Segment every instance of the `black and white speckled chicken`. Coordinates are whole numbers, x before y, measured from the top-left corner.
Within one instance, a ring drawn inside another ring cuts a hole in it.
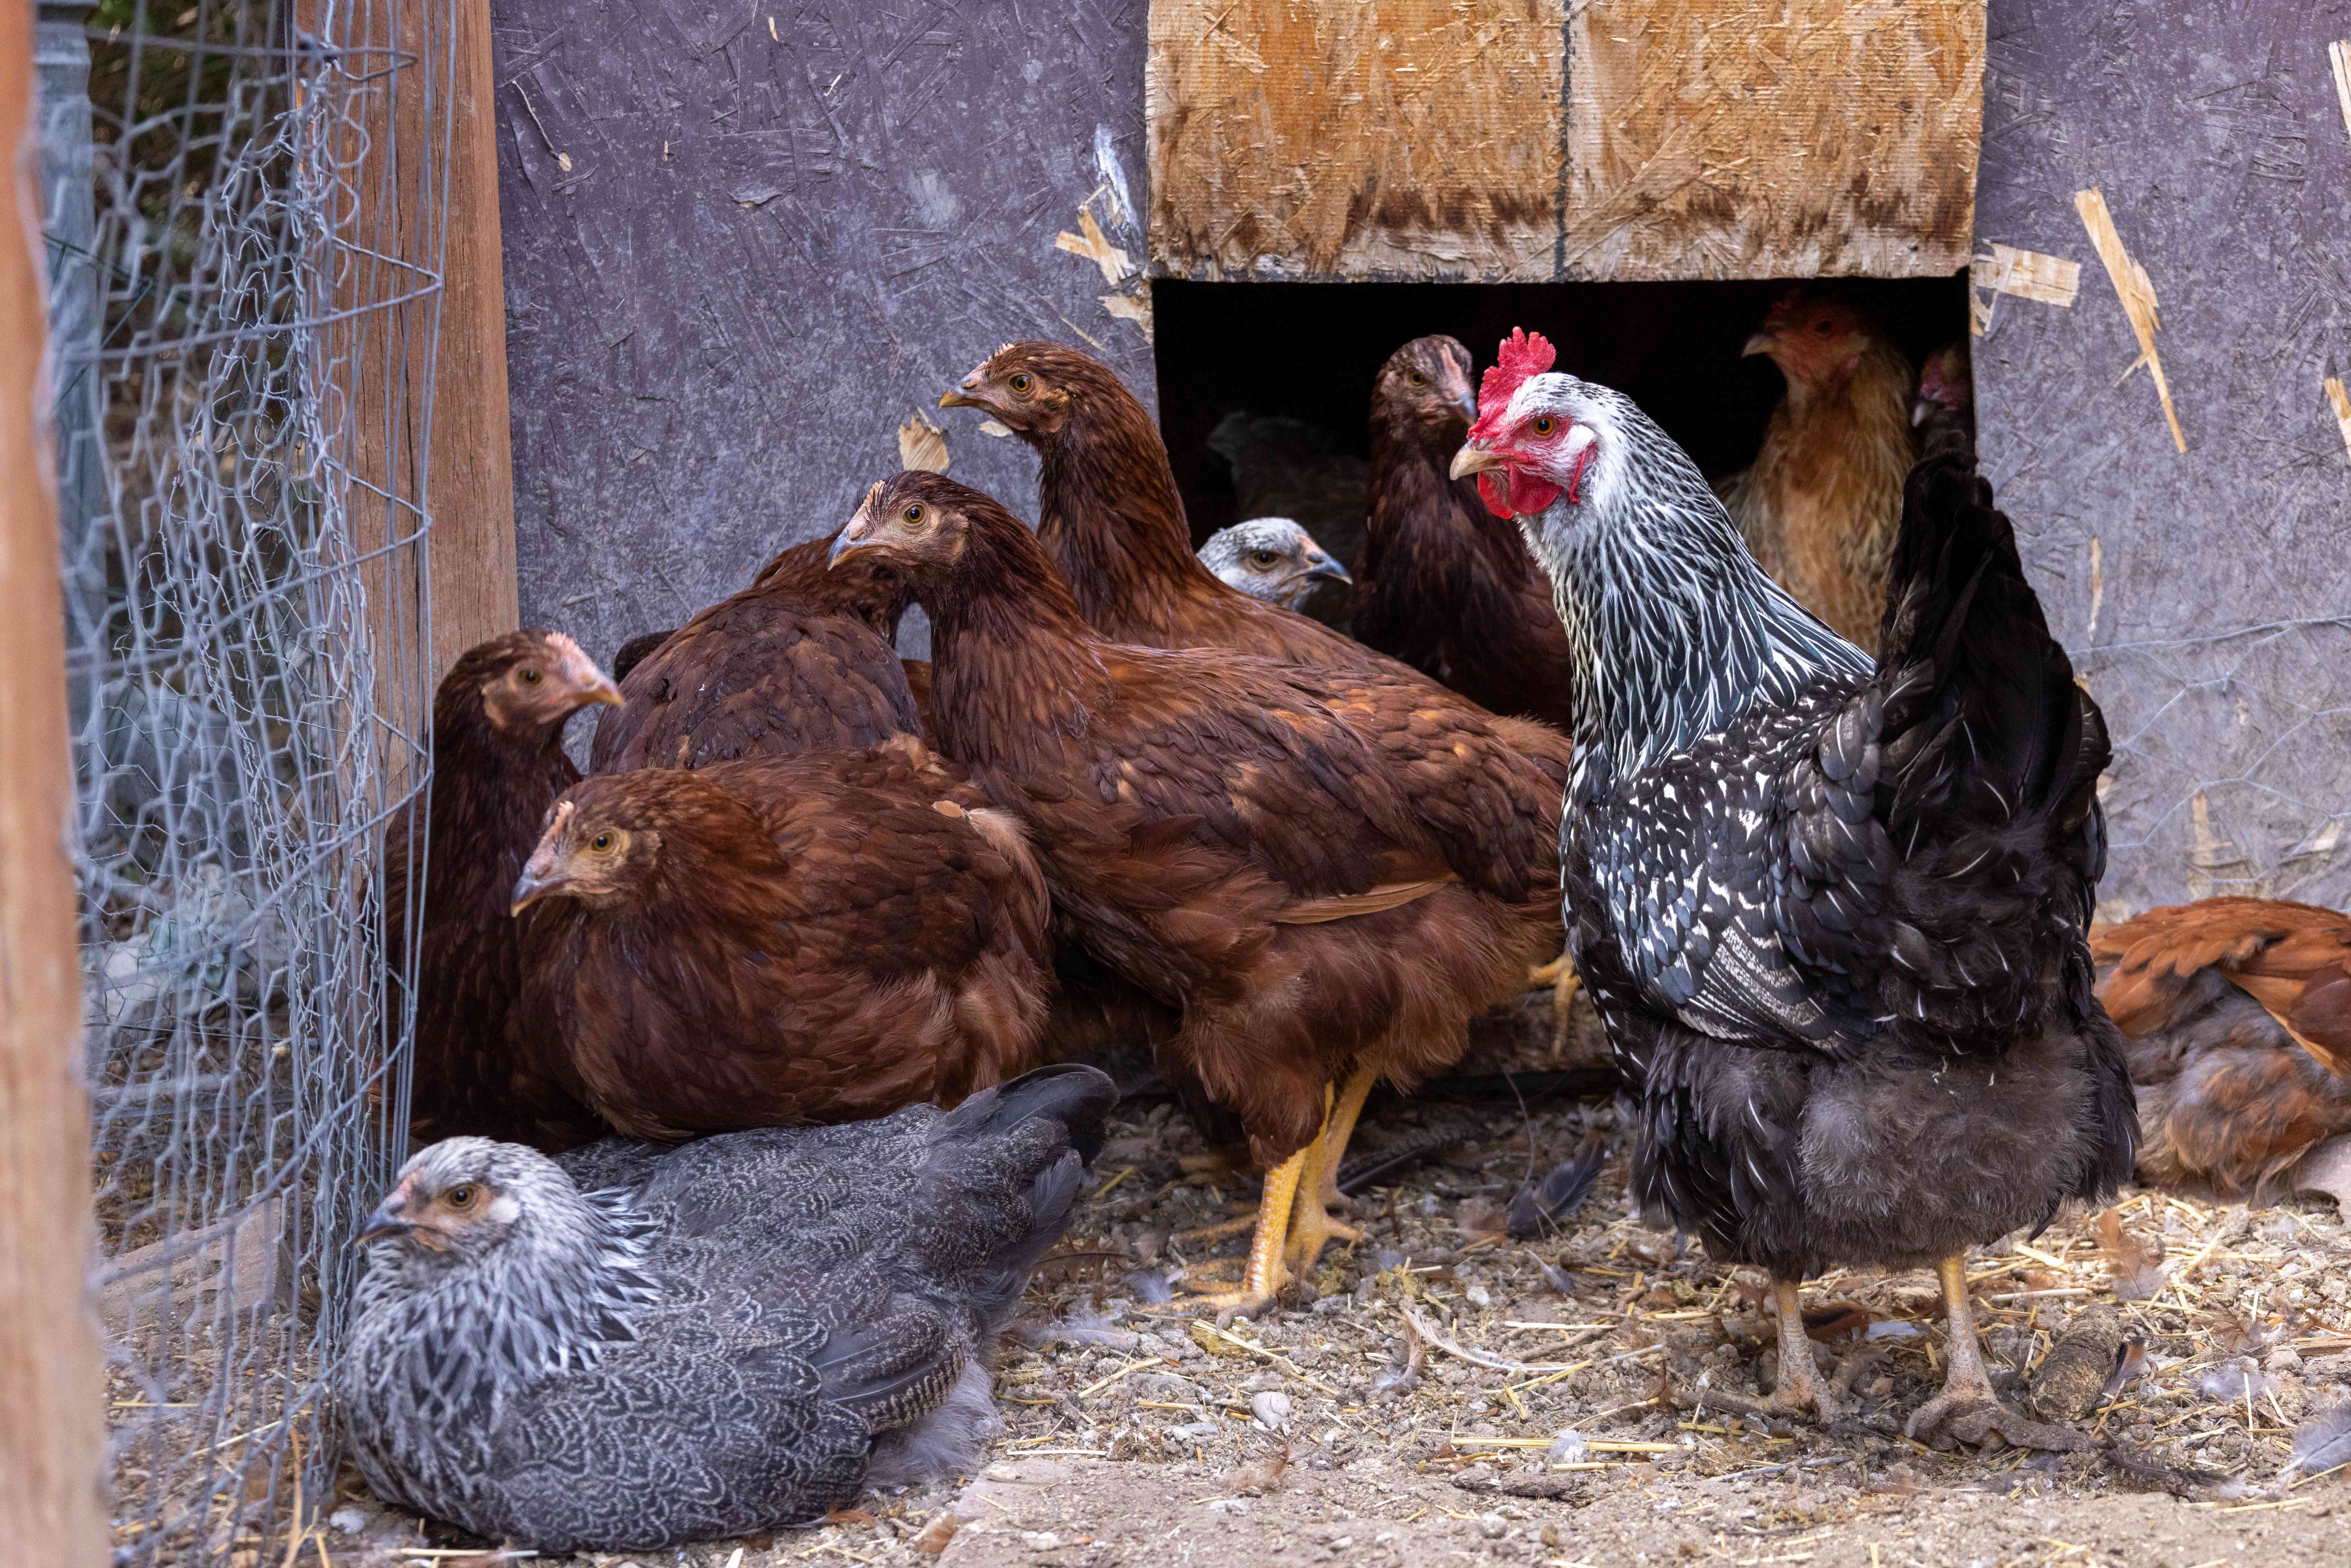
[[[967,1468],[993,1419],[988,1354],[1034,1263],[1060,1237],[1116,1092],[1092,1068],[1061,1065],[974,1095],[951,1113],[919,1105],[876,1122],[722,1134],[673,1149],[611,1138],[552,1161],[523,1146],[469,1137],[436,1143],[413,1158],[362,1233],[371,1253],[339,1392],[358,1467],[380,1496],[494,1540],[550,1552],[644,1549],[777,1528],[819,1515],[870,1487],[909,1484]]]
[[[1962,1262],[1968,1247],[2046,1222],[2066,1199],[2100,1197],[2130,1174],[2137,1130],[2120,1035],[2095,1001],[2085,932],[2105,847],[2095,782],[2110,752],[2102,719],[2048,629],[1990,490],[1957,458],[1923,465],[1909,478],[1877,663],[1829,631],[1765,576],[1689,457],[1621,393],[1550,371],[1550,345],[1515,334],[1480,396],[1481,417],[1454,469],[1478,473],[1490,502],[1517,515],[1556,589],[1584,694],[1562,840],[1570,942],[1646,1123],[1633,1186],[1646,1209],[1701,1236],[1714,1255],[1771,1271],[1781,1313],[1780,1405],[1834,1413],[1802,1331],[1796,1283],[1834,1265],[1938,1266],[1950,1320],[1950,1372],[1943,1393],[1911,1416],[1912,1433],[2003,1419],[1974,1338]]]

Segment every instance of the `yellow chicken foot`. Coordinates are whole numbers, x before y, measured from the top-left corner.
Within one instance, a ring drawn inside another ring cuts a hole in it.
[[[1238,1287],[1235,1290],[1159,1304],[1153,1311],[1193,1314],[1205,1308],[1215,1311],[1218,1326],[1227,1326],[1237,1314],[1258,1315],[1270,1306],[1291,1277],[1282,1258],[1295,1200],[1317,1144],[1309,1144],[1268,1173],[1258,1211],[1251,1246]]]
[[[1309,1164],[1302,1176],[1285,1251],[1286,1261],[1291,1270],[1301,1275],[1312,1268],[1326,1243],[1334,1239],[1352,1243],[1363,1240],[1362,1230],[1332,1219],[1319,1196],[1327,1169],[1335,1164],[1332,1137],[1336,1129],[1335,1112],[1327,1113],[1323,1131],[1307,1146]]]
[[[1257,1218],[1253,1212],[1227,1220],[1173,1233],[1169,1239],[1172,1242],[1186,1245],[1216,1240],[1253,1230]]]
[[[1940,1260],[1938,1272],[1946,1306],[1949,1369],[1942,1392],[1914,1412],[1906,1425],[1906,1434],[1917,1442],[1968,1410],[2001,1408],[1982,1358],[1967,1288],[1964,1253]]]
[[[1765,1407],[1777,1413],[1799,1416],[1810,1410],[1823,1426],[1836,1420],[1844,1412],[1816,1368],[1811,1341],[1804,1329],[1798,1282],[1775,1277],[1771,1285],[1779,1313],[1779,1371],[1777,1384]]]
[[[1557,958],[1531,971],[1529,981],[1530,988],[1551,988],[1552,992],[1553,1048],[1555,1054],[1563,1053],[1569,1042],[1572,1004],[1581,987],[1581,981],[1571,954],[1563,951]]]
[[[1350,1078],[1334,1103],[1327,1109],[1325,1125],[1320,1139],[1323,1149],[1316,1189],[1325,1210],[1345,1201],[1337,1186],[1338,1172],[1369,1092],[1376,1082],[1377,1073],[1370,1068],[1359,1068]]]

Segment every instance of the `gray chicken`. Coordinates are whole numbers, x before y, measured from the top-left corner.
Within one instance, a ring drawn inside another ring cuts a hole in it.
[[[610,1139],[552,1161],[523,1146],[471,1138],[445,1140],[414,1155],[362,1233],[370,1260],[340,1392],[359,1467],[379,1495],[487,1538],[549,1551],[644,1549],[769,1529],[820,1515],[866,1488],[909,1484],[964,1469],[994,1418],[987,1359],[1032,1266],[1061,1235],[1115,1093],[1108,1078],[1089,1067],[1063,1064],[974,1095],[951,1113],[919,1105],[881,1120],[816,1129],[762,1129],[716,1136],[674,1149]]]
[[[1349,585],[1353,580],[1346,570],[1295,520],[1280,517],[1253,517],[1214,533],[1196,553],[1202,563],[1223,582],[1261,601],[1300,612],[1325,581]]]
[[[2103,720],[2051,632],[1990,489],[1955,455],[1920,465],[1908,480],[1876,662],[1836,636],[1761,573],[1688,456],[1622,393],[1554,371],[1548,343],[1515,333],[1482,389],[1479,421],[1454,466],[1518,517],[1553,582],[1590,705],[1580,709],[1561,852],[1572,947],[1644,1116],[1631,1186],[1646,1209],[1702,1236],[1711,1256],[1771,1270],[1782,1326],[1779,1405],[1837,1414],[1802,1327],[1797,1281],[1835,1265],[1938,1266],[1950,1330],[1946,1391],[1912,1415],[1910,1435],[2019,1419],[1999,1407],[1975,1339],[1964,1262],[1969,1247],[2047,1222],[2066,1200],[2098,1201],[2128,1176],[2138,1134],[2120,1035],[2095,998],[2085,929],[2105,849],[2095,783],[2111,753]]]

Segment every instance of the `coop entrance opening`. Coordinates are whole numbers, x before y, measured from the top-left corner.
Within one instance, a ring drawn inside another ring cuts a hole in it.
[[[1417,336],[1445,332],[1466,343],[1481,371],[1514,325],[1542,332],[1558,347],[1558,368],[1623,390],[1682,444],[1711,479],[1751,463],[1786,383],[1771,361],[1741,350],[1768,311],[1797,281],[1537,284],[1217,283],[1163,280],[1154,285],[1161,424],[1196,543],[1234,522],[1257,516],[1290,516],[1352,569],[1361,557],[1368,474],[1367,405],[1375,373],[1391,351]],[[1913,365],[1969,332],[1965,275],[1933,279],[1837,279],[1834,291],[1872,319]],[[1318,614],[1343,609],[1343,592],[1328,591],[1309,608]]]

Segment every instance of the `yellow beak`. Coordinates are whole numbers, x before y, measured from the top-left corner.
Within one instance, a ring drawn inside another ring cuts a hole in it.
[[[1472,444],[1465,444],[1456,455],[1449,467],[1449,477],[1456,480],[1473,474],[1504,469],[1508,465],[1501,455]]]

